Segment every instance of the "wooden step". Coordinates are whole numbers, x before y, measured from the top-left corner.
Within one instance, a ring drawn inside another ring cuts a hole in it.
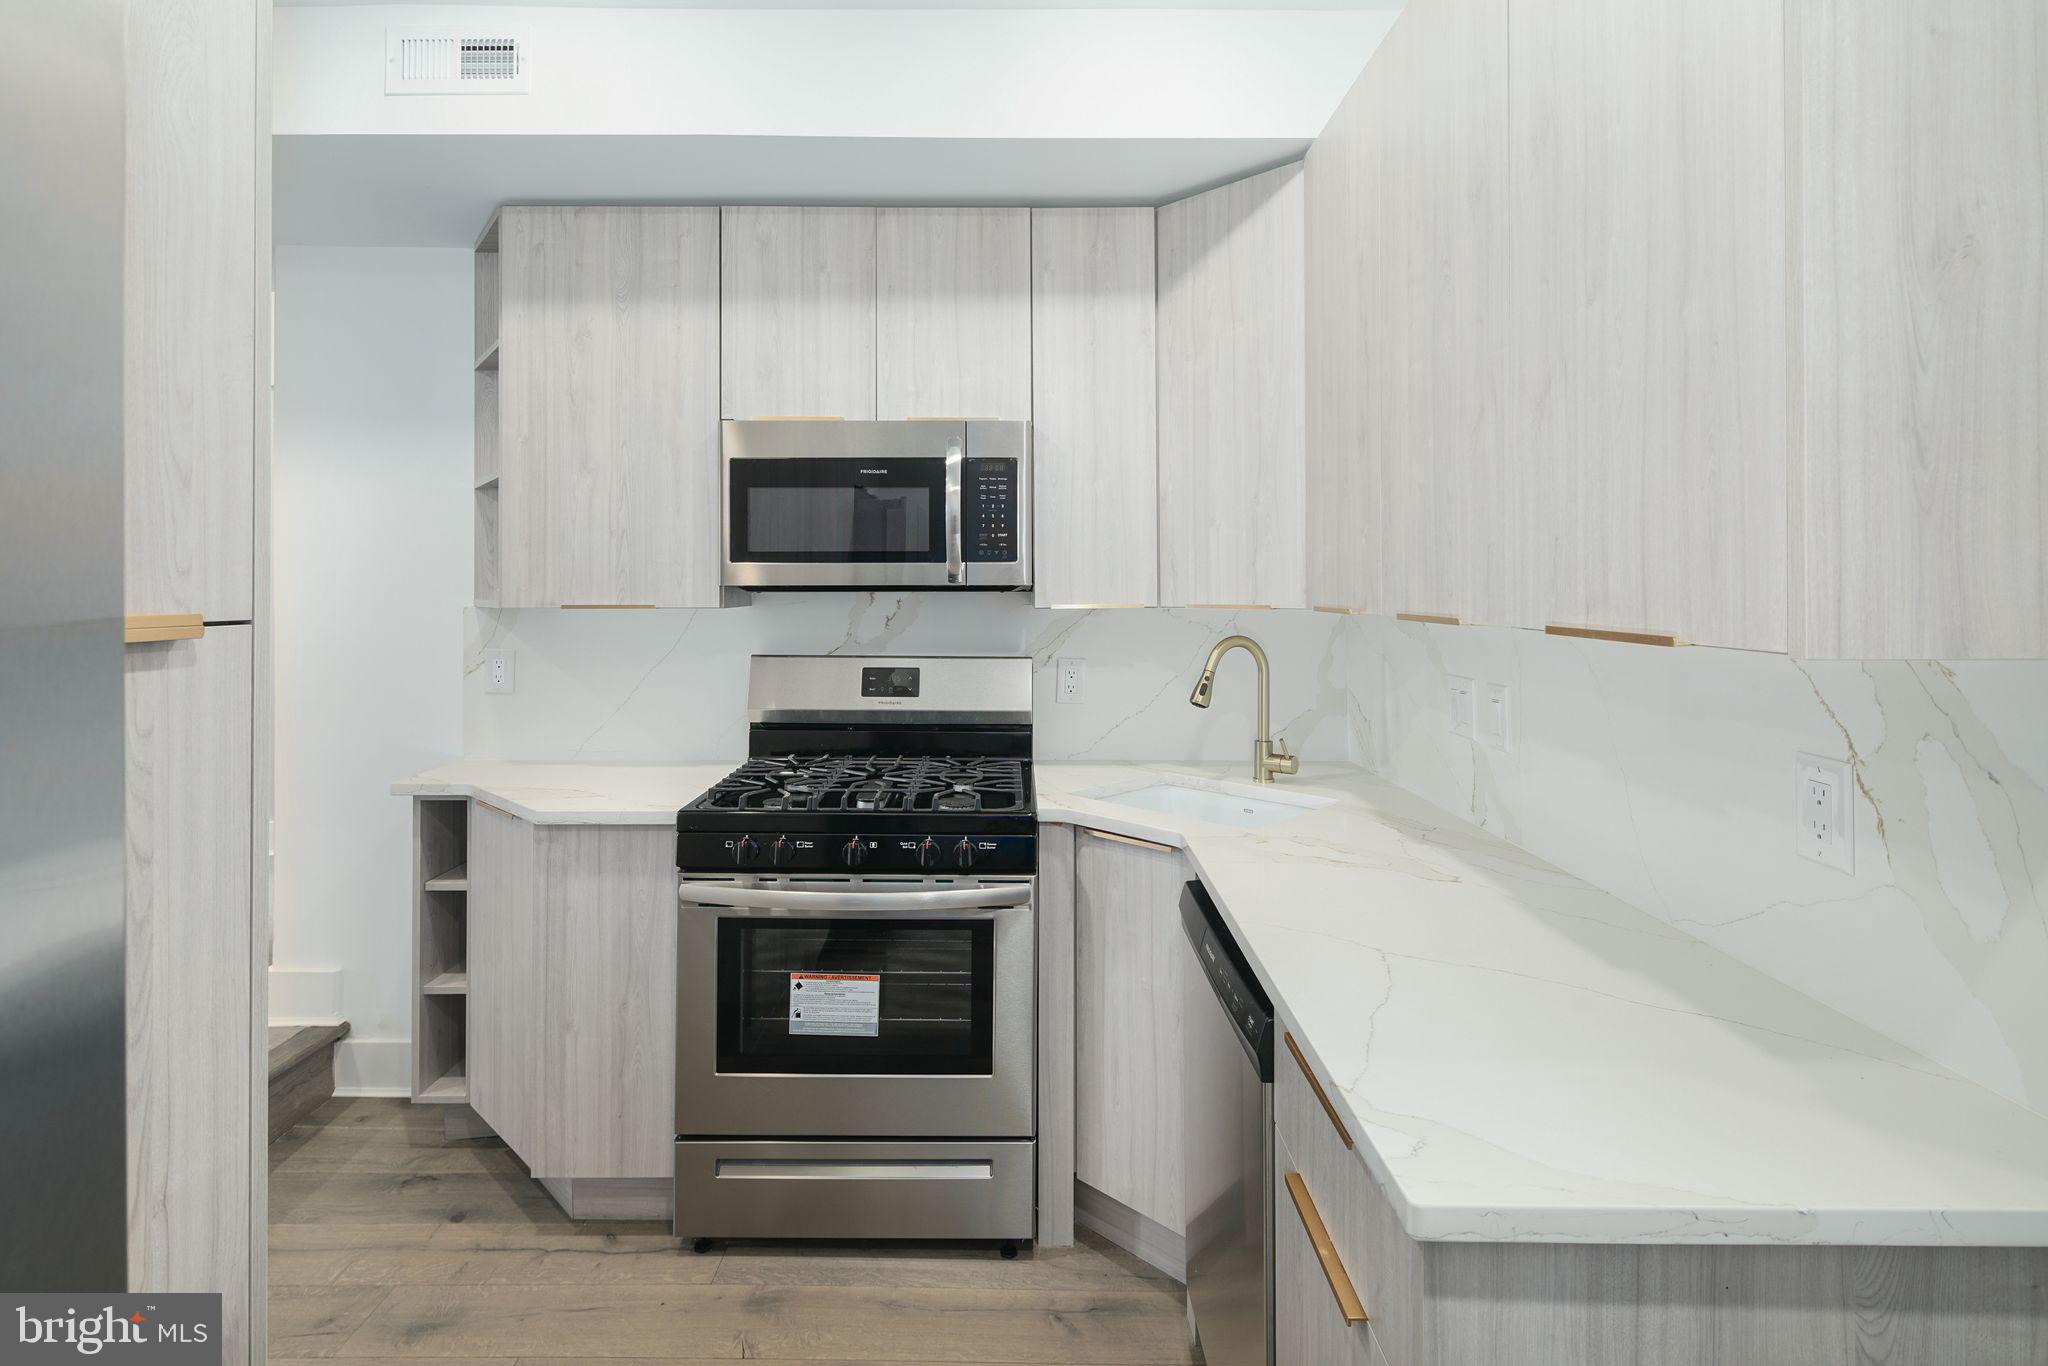
[[[271,1026],[269,1032],[269,1136],[273,1142],[292,1128],[299,1120],[333,1096],[335,1088],[333,1059],[335,1047],[350,1031],[350,1025],[345,1021],[333,1025]]]

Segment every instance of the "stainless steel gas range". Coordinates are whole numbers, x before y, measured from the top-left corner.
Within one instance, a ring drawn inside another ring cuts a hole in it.
[[[1023,1241],[1035,1228],[1035,889],[1037,828],[1030,759],[1031,676],[1029,659],[758,656],[751,664],[748,762],[678,813],[679,890],[675,1230],[683,1238],[909,1238]]]

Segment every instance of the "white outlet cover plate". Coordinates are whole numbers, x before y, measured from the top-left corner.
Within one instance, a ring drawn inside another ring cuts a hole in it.
[[[1451,735],[1469,738],[1474,736],[1477,699],[1476,689],[1472,678],[1450,674],[1447,678]]]
[[[1063,704],[1077,704],[1082,702],[1085,660],[1068,657],[1057,659],[1055,675],[1056,683],[1056,702]]]
[[[1796,755],[1795,810],[1795,842],[1802,857],[1849,874],[1854,872],[1855,787],[1851,767],[1848,762],[1802,753]],[[1825,793],[1824,806],[1817,807],[1817,790]],[[1816,833],[1816,821],[1825,828],[1825,835]]]
[[[1513,689],[1507,684],[1489,682],[1484,685],[1479,705],[1478,735],[1481,740],[1493,749],[1506,753],[1512,752],[1514,737],[1514,702]]]
[[[484,690],[487,694],[512,694],[515,686],[513,651],[499,649],[485,650],[484,664],[485,679]]]

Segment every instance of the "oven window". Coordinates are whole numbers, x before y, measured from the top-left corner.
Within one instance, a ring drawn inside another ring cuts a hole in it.
[[[804,563],[944,562],[945,461],[918,457],[867,461],[839,459],[737,459],[729,463],[730,558],[737,562]]]
[[[718,1070],[723,1073],[988,1075],[992,1072],[994,923],[990,920],[784,919],[721,919],[718,925]]]

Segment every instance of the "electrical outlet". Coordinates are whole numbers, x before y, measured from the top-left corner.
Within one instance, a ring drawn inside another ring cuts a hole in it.
[[[512,651],[500,649],[485,650],[484,667],[486,676],[484,690],[488,694],[510,694],[514,692],[514,656]]]
[[[1077,658],[1063,658],[1056,660],[1056,701],[1061,704],[1077,704],[1082,701],[1084,660]]]
[[[1475,735],[1475,686],[1471,678],[1453,675],[1447,677],[1451,733],[1455,736],[1470,738]]]
[[[1504,753],[1512,751],[1514,735],[1514,705],[1513,692],[1509,685],[1489,682],[1485,684],[1478,719],[1478,736],[1488,746]]]
[[[1846,873],[1854,872],[1853,841],[1853,789],[1851,772],[1848,763],[1802,753],[1796,756],[1796,839],[1801,856]]]

